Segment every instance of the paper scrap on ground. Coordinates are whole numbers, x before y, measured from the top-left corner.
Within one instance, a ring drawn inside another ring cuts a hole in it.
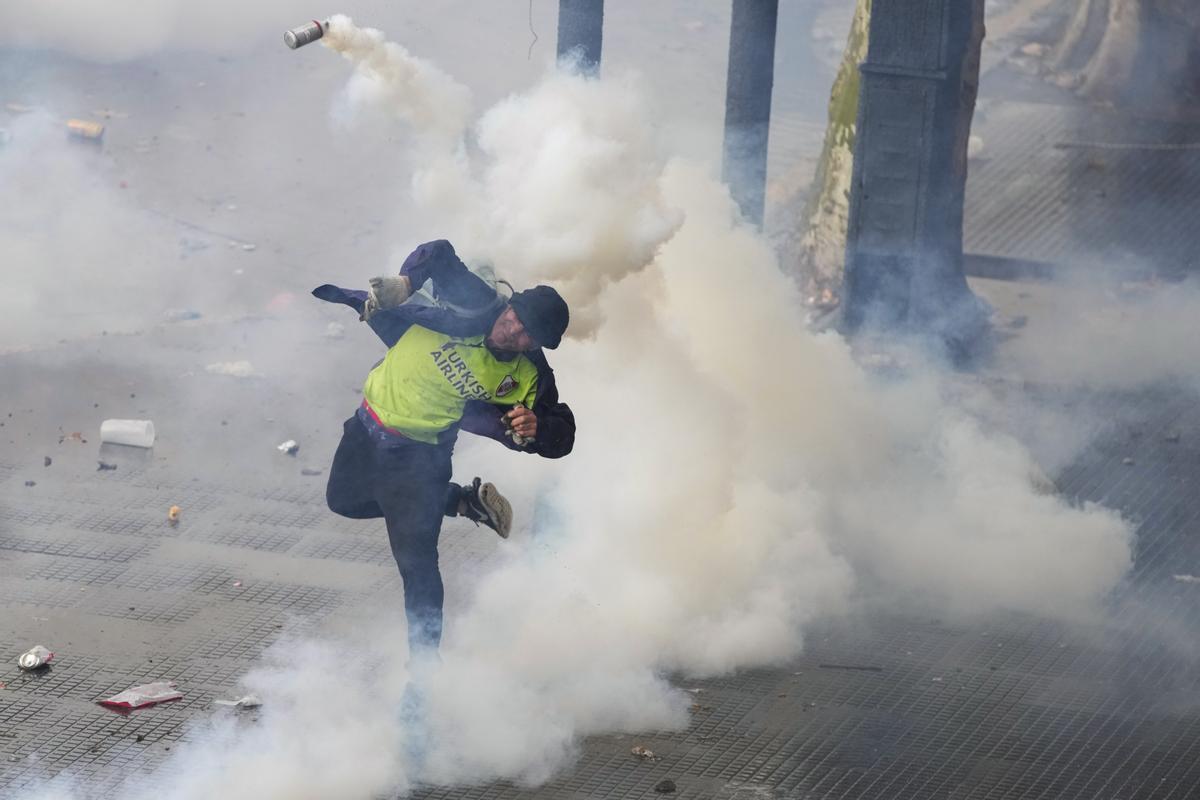
[[[170,701],[181,699],[184,695],[176,689],[177,685],[174,681],[160,681],[132,687],[106,699],[97,701],[98,704],[113,708],[131,709],[144,707]]]

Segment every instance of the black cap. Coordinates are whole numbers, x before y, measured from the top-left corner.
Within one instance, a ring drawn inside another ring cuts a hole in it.
[[[535,287],[513,294],[509,302],[527,331],[536,340],[539,345],[548,349],[555,349],[559,344],[569,322],[568,306],[556,290],[548,286],[540,285]]]

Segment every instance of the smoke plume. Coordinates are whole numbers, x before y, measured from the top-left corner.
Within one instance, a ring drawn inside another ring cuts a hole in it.
[[[402,698],[410,677],[394,618],[365,624],[342,639],[280,642],[246,684],[266,701],[261,719],[250,727],[217,722],[201,727],[166,766],[170,788],[104,787],[106,796],[194,798],[371,798],[422,783],[457,784],[506,779],[536,785],[570,764],[582,736],[687,725],[688,697],[667,680],[671,674],[709,675],[780,662],[802,651],[807,626],[870,599],[965,620],[1006,608],[1066,619],[1087,618],[1124,575],[1131,561],[1131,527],[1111,510],[1071,505],[1032,486],[1033,459],[1025,447],[959,401],[950,379],[933,363],[886,377],[863,368],[840,336],[806,329],[799,295],[759,233],[741,223],[727,192],[704,166],[675,159],[646,122],[654,115],[635,76],[593,80],[557,73],[489,109],[471,128],[469,93],[438,68],[339,16],[325,42],[355,64],[345,98],[348,110],[401,124],[420,157],[410,191],[423,227],[413,236],[450,238],[474,263],[489,263],[518,286],[544,280],[562,286],[572,305],[574,338],[552,354],[560,391],[580,422],[575,452],[560,462],[535,461],[482,442],[463,442],[455,459],[460,471],[493,476],[525,519],[499,568],[464,587],[449,617],[442,663],[421,677],[421,710],[406,711]],[[370,274],[347,267],[341,281],[363,283]]]

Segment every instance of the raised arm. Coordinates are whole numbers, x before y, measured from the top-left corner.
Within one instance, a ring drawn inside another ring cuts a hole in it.
[[[370,311],[364,315],[368,304],[368,291],[347,289],[328,284],[315,288],[312,293],[320,299],[346,305],[358,312],[386,345],[390,348],[412,324],[419,324],[440,332],[458,336],[472,336],[486,333],[504,301],[488,283],[470,271],[458,257],[448,241],[438,240],[419,245],[405,260],[399,273],[408,279],[410,285],[403,294],[418,290],[428,281],[441,306],[436,307],[410,302]]]
[[[434,295],[441,302],[464,314],[474,314],[494,309],[501,301],[493,287],[472,272],[457,256],[452,245],[447,240],[436,240],[419,245],[405,260],[399,274],[408,278],[413,291],[419,290],[427,281],[431,282]]]

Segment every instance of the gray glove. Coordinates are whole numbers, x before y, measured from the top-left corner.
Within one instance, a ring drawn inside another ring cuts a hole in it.
[[[409,278],[403,275],[391,277],[374,277],[369,280],[370,287],[368,293],[360,319],[366,321],[379,311],[397,307],[407,300],[412,294]]]

